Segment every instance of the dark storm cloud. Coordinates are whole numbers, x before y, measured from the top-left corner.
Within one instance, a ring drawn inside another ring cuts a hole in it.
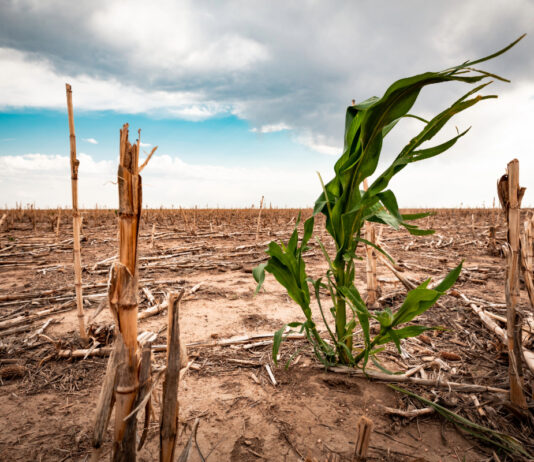
[[[72,75],[83,74],[102,79],[112,78],[148,91],[188,91],[201,93],[206,100],[234,107],[237,113],[256,126],[284,123],[294,128],[298,136],[312,134],[327,144],[339,145],[343,126],[344,108],[352,98],[362,100],[372,95],[380,95],[394,79],[428,70],[436,70],[495,51],[525,32],[534,30],[534,3],[528,0],[431,2],[425,1],[375,1],[353,2],[262,2],[240,1],[218,3],[209,1],[148,3],[29,1],[2,2],[0,18],[0,46],[19,50],[49,60],[59,72]],[[516,82],[530,79],[534,69],[531,36],[508,54],[485,66],[488,70],[505,75]],[[432,107],[433,99],[429,95],[421,109]]]

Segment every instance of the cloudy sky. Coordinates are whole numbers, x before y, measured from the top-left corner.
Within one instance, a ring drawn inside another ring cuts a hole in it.
[[[530,34],[510,52],[484,65],[484,69],[508,77],[512,83],[495,82],[485,92],[498,94],[500,99],[485,101],[452,120],[443,137],[470,126],[472,131],[441,157],[407,167],[391,184],[403,207],[490,206],[495,196],[495,183],[513,157],[520,159],[522,184],[528,188],[524,205],[534,205],[534,6],[533,0],[481,0],[436,2],[407,0],[331,1],[122,1],[0,0],[0,192],[6,205],[34,203],[41,207],[69,206],[70,197],[68,131],[64,82],[72,83],[80,173],[80,202],[87,207],[117,205],[116,174],[120,126],[128,121],[133,139],[139,127],[144,151],[160,146],[143,175],[145,203],[150,206],[249,206],[264,197],[273,206],[310,206],[320,191],[316,170],[329,180],[336,159],[341,153],[345,109],[352,99],[361,100],[381,95],[392,81],[428,70],[436,71],[492,53],[524,33]],[[412,112],[427,117],[442,109],[469,88],[453,84],[443,84],[424,91]],[[416,121],[400,123],[385,144],[380,169],[388,163],[419,128]]]

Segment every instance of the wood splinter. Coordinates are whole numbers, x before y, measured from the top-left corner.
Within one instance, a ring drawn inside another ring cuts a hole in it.
[[[169,294],[168,309],[167,356],[167,367],[163,385],[161,406],[162,410],[160,424],[160,462],[172,462],[174,458],[179,410],[178,397],[180,362],[181,357],[180,346],[179,319],[179,303],[184,294],[184,289],[179,294],[173,293]]]
[[[114,344],[111,355],[109,357],[105,376],[104,380],[97,404],[92,442],[93,448],[91,460],[93,462],[99,461],[101,457],[101,448],[114,404],[114,393],[116,378],[116,373],[118,362],[118,347],[119,339],[117,339]]]

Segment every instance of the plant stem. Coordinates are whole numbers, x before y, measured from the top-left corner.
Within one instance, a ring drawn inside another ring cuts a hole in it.
[[[137,419],[136,414],[125,421],[135,406],[138,389],[137,330],[138,304],[137,298],[138,284],[138,241],[139,223],[141,214],[142,194],[141,178],[138,173],[139,142],[133,145],[128,140],[128,124],[125,124],[120,132],[120,162],[118,172],[119,202],[119,262],[113,264],[109,290],[109,305],[115,316],[120,331],[118,336],[123,342],[121,350],[119,371],[116,390],[115,430],[112,460],[116,462],[135,461],[136,447],[136,429]]]
[[[72,189],[72,205],[73,227],[73,238],[75,285],[76,294],[77,314],[79,326],[80,336],[84,344],[88,342],[88,337],[85,326],[85,321],[83,305],[81,260],[80,239],[80,215],[78,207],[78,173],[79,161],[76,156],[76,142],[74,124],[71,85],[66,84],[67,103],[69,124],[70,142],[71,183]]]
[[[336,330],[337,340],[339,341],[343,340],[349,351],[352,351],[352,335],[351,335],[344,339],[346,335],[346,303],[344,298],[338,291],[337,287],[340,287],[345,286],[347,273],[347,270],[345,262],[342,257],[340,259],[340,252],[335,261],[335,266],[337,270],[335,277],[336,281],[336,289],[335,287],[336,295],[335,305],[336,311]],[[345,350],[339,350],[340,358],[342,364],[350,364],[350,359]]]

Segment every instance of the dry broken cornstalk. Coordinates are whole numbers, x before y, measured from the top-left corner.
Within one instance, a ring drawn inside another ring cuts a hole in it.
[[[139,138],[133,146],[128,139],[128,124],[125,124],[120,132],[120,161],[118,169],[119,207],[119,261],[112,266],[108,292],[110,309],[113,313],[119,332],[117,333],[119,364],[117,372],[115,395],[116,406],[113,450],[112,461],[135,461],[136,453],[136,429],[137,419],[135,414],[126,420],[126,418],[135,407],[139,385],[137,352],[138,278],[138,239],[142,200],[142,184],[139,172]]]
[[[331,372],[344,374],[392,383],[409,383],[423,386],[427,386],[447,390],[454,390],[460,392],[469,392],[494,393],[503,395],[507,394],[507,390],[490,386],[467,383],[451,382],[446,380],[442,380],[438,377],[437,379],[427,379],[411,377],[405,374],[399,375],[392,375],[373,370],[366,368],[365,372],[352,367],[338,366],[328,368]]]
[[[168,310],[167,357],[167,368],[163,385],[161,408],[162,406],[160,426],[160,462],[172,462],[174,458],[177,430],[179,408],[178,399],[178,394],[180,363],[181,356],[180,347],[179,318],[179,308],[180,300],[185,292],[183,290],[178,294],[173,293],[169,295]]]
[[[520,261],[520,204],[526,188],[519,188],[519,161],[515,158],[507,165],[507,173],[501,177],[498,183],[498,193],[500,202],[507,221],[508,228],[506,253],[507,263],[505,291],[507,307],[507,341],[509,361],[510,396],[511,402],[525,410],[528,406],[523,391],[523,379],[521,351],[521,320],[516,309],[520,295],[519,283]]]
[[[143,401],[146,401],[144,421],[142,434],[137,448],[138,452],[143,446],[147,436],[150,422],[150,416],[152,408],[151,397],[151,388],[152,384],[151,375],[151,357],[152,353],[151,349],[152,343],[148,342],[143,346],[142,350],[139,374],[139,379],[140,385],[136,403],[138,407]]]
[[[72,90],[70,84],[66,84],[66,88],[70,141],[70,154],[71,176],[72,198],[73,234],[73,243],[75,282],[77,313],[79,326],[80,336],[84,343],[88,342],[88,338],[85,326],[82,289],[80,235],[80,214],[78,208],[78,175],[79,161],[76,156],[76,144],[74,124],[72,98]]]
[[[384,406],[383,411],[387,414],[394,415],[402,417],[409,419],[413,419],[413,418],[431,414],[435,413],[435,409],[431,407],[427,407],[418,409],[414,409],[404,410]],[[470,396],[475,396],[474,394]]]

